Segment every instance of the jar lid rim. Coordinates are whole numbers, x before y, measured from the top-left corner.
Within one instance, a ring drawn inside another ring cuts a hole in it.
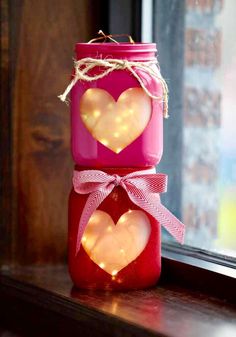
[[[139,42],[134,44],[125,42],[118,43],[110,42],[104,43],[100,43],[94,42],[96,43],[76,43],[75,47],[76,51],[89,50],[91,51],[98,48],[98,46],[100,50],[111,50],[111,49],[116,52],[123,51],[121,52],[125,51],[132,52],[130,51],[137,52],[156,52],[157,50],[156,43],[143,43]]]
[[[129,42],[117,42],[119,43],[111,42],[100,42],[102,43],[95,42],[91,43],[79,42],[74,45],[78,46],[76,45],[87,46],[114,46],[118,47],[123,46],[129,46],[133,47],[138,46],[145,46],[156,47],[156,43],[140,42],[131,43]]]

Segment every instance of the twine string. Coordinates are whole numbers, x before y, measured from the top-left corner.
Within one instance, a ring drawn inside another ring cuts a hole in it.
[[[101,30],[99,30],[98,33],[98,35],[102,35],[100,36],[92,39],[88,42],[89,44],[98,41],[103,40],[103,42],[107,42],[105,41],[109,40],[117,44],[119,44],[120,43],[113,38],[116,37],[126,37],[128,38],[130,43],[133,44],[135,43],[131,35],[127,34],[111,34],[107,35]]]
[[[65,90],[64,93],[58,96],[63,102],[67,102],[67,96],[78,80],[89,82],[93,81],[98,80],[108,75],[112,72],[116,70],[128,70],[137,80],[145,92],[150,98],[162,101],[164,105],[163,112],[165,118],[168,118],[168,88],[166,83],[160,72],[159,67],[157,60],[145,62],[132,61],[117,59],[96,59],[87,57],[79,60],[75,60],[74,63],[75,73],[73,78]],[[157,96],[152,94],[147,87],[142,78],[138,73],[136,69],[140,69],[144,71],[156,80],[161,82],[163,92],[163,96]],[[100,67],[105,69],[101,73],[93,75],[88,73],[95,67]]]

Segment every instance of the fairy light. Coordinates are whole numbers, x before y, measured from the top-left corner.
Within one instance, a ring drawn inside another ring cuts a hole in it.
[[[148,241],[151,231],[151,227],[149,219],[143,211],[128,209],[115,223],[110,214],[101,210],[97,210],[92,214],[86,227],[85,232],[82,238],[82,246],[92,261],[93,261],[103,270],[109,274],[111,279],[118,283],[119,277],[119,272],[131,262],[135,260],[144,249]]]
[[[92,221],[96,221],[100,218],[95,214],[96,213],[92,214],[91,219]]]
[[[98,110],[94,110],[93,112],[93,116],[97,118],[101,115],[101,112]]]
[[[118,117],[115,118],[115,122],[120,123],[122,120],[122,118],[118,116]]]
[[[117,153],[121,152],[122,150],[122,148],[118,148],[114,151]]]
[[[125,221],[127,220],[126,216],[122,216],[119,221],[121,223],[127,222]]]
[[[89,88],[82,96],[80,102],[80,112],[81,118],[85,126],[96,141],[118,154],[142,134],[150,119],[152,110],[151,101],[142,88],[132,88],[128,89],[119,96],[117,100],[114,99],[110,93],[103,89],[97,88]]]
[[[107,139],[101,139],[100,141],[103,145],[107,146],[109,143]]]
[[[86,96],[93,96],[93,91],[91,87],[90,89],[86,90]]]

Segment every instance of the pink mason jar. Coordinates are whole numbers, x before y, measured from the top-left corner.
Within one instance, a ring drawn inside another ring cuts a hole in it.
[[[77,61],[85,62],[81,69],[87,77],[76,82],[71,91],[71,142],[73,159],[77,165],[95,167],[142,167],[153,166],[159,163],[162,155],[163,147],[163,81],[151,74],[159,71],[155,64],[156,58],[156,44],[138,43],[133,44],[127,43],[77,43],[76,48]],[[118,62],[118,69],[112,69],[101,64],[100,60],[108,62]],[[87,71],[86,67],[89,67],[91,60],[96,63]],[[109,69],[111,71],[101,78],[97,78]],[[146,68],[140,67],[140,64],[149,66],[148,72]],[[159,99],[151,98],[158,95]],[[124,61],[119,64],[119,60]],[[140,80],[143,82],[142,88]]]

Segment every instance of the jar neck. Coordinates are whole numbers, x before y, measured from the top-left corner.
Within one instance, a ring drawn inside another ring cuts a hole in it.
[[[76,164],[74,168],[76,171],[93,170],[99,170],[106,173],[110,175],[116,174],[120,176],[124,176],[131,173],[136,172],[153,169],[154,171],[155,169],[155,167],[151,166],[143,168],[144,167],[138,168],[123,168],[125,167],[119,168],[104,168],[86,167],[82,167],[77,165]]]
[[[152,61],[156,60],[156,55],[157,51],[155,43],[137,43],[133,44],[129,43],[90,43],[92,44],[86,43],[76,43],[75,50],[77,59],[87,58],[88,57],[98,59],[125,59],[131,61]]]

